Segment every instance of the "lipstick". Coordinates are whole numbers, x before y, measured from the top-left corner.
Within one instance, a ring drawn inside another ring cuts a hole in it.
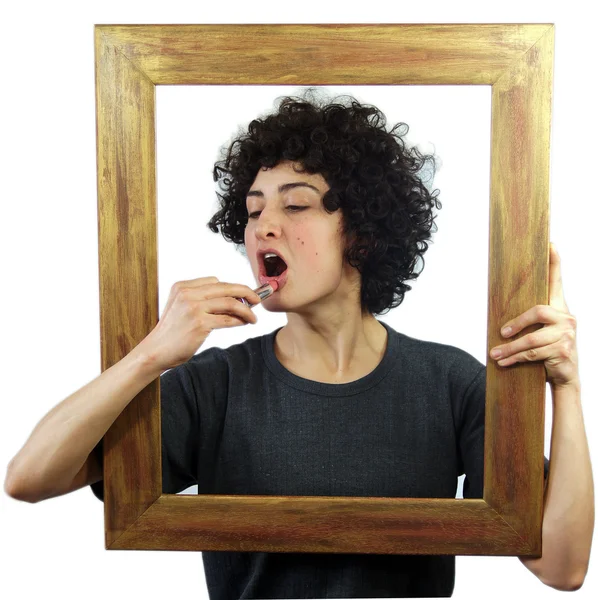
[[[260,297],[262,301],[274,293],[278,287],[278,283],[275,281],[262,285],[254,290],[253,291]],[[251,304],[244,298],[235,298],[245,304],[251,309],[256,304]]]

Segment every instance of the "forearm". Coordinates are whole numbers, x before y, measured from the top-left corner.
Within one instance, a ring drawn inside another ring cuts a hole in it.
[[[582,584],[587,571],[594,525],[594,488],[589,449],[584,425],[581,402],[581,389],[579,383],[565,388],[551,388],[553,399],[553,420],[548,483],[544,498],[544,513],[542,531],[542,557],[538,559],[519,559],[546,584],[557,589],[574,589]]]
[[[5,488],[15,497],[26,499],[44,499],[64,493],[96,445],[129,402],[145,387],[160,374],[139,350],[134,350],[99,376],[55,406],[36,426],[24,446],[12,460],[7,470]]]

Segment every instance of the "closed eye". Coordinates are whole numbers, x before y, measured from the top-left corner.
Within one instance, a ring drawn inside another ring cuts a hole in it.
[[[286,208],[291,209],[297,209],[294,212],[308,209],[310,207],[300,206],[289,206]],[[247,218],[256,218],[253,216],[262,212],[260,211],[256,211],[254,212],[249,214]]]

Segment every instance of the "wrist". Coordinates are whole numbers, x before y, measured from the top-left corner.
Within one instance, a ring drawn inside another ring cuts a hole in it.
[[[568,391],[581,392],[581,384],[579,378],[575,378],[565,383],[557,384],[551,383],[551,388],[553,392],[562,391]]]
[[[162,374],[165,370],[159,362],[155,354],[141,342],[128,355],[138,370],[142,371],[153,378],[156,378]]]

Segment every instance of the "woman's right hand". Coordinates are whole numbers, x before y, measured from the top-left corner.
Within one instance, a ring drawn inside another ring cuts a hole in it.
[[[217,278],[212,276],[177,282],[173,285],[164,311],[156,326],[142,341],[138,347],[152,362],[160,367],[163,371],[177,366],[189,360],[202,345],[213,329],[233,327],[257,322],[257,318],[250,308],[236,298],[244,298],[252,304],[259,304],[262,300],[252,289],[245,285],[220,282]]]

